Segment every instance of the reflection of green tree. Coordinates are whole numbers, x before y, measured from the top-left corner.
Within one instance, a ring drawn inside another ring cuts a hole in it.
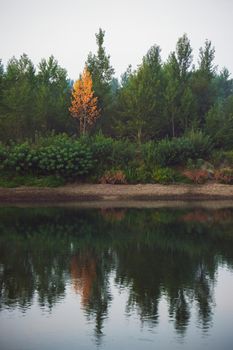
[[[204,329],[208,328],[211,321],[213,305],[213,288],[215,275],[219,262],[223,262],[232,268],[233,256],[232,248],[233,234],[232,228],[233,218],[233,209],[197,212],[191,210],[157,209],[136,210],[131,209],[115,213],[111,209],[111,218],[120,218],[120,220],[110,220],[109,215],[97,210],[84,210],[59,208],[23,209],[0,208],[0,251],[1,301],[0,308],[5,306],[26,308],[30,305],[35,294],[38,294],[39,305],[51,308],[65,293],[66,284],[71,272],[70,268],[72,258],[76,257],[80,265],[88,263],[85,256],[89,255],[95,263],[95,274],[87,300],[83,305],[87,317],[95,321],[97,340],[102,338],[104,320],[107,316],[111,297],[109,287],[109,275],[114,270],[116,274],[115,280],[118,286],[126,287],[129,292],[127,310],[129,314],[135,309],[143,320],[153,325],[159,322],[158,304],[164,293],[169,303],[169,314],[177,331],[182,335],[188,326],[192,304],[198,309],[199,321]]]

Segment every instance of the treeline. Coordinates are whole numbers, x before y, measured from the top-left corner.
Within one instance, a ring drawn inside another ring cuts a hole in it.
[[[26,54],[23,54],[18,60],[14,57],[10,59],[5,71],[0,61],[0,140],[7,141],[10,139],[20,141],[26,138],[34,138],[36,133],[45,134],[52,130],[56,132],[71,132],[74,128],[72,130],[72,121],[69,115],[68,109],[70,102],[70,95],[72,84],[68,78],[66,70],[60,67],[52,55],[48,60],[42,59],[38,66],[38,71]]]
[[[128,138],[139,143],[150,140],[158,140],[186,135],[192,130],[200,130],[211,137],[216,147],[232,149],[233,145],[233,81],[230,77],[229,71],[225,68],[219,72],[214,62],[215,50],[210,41],[206,40],[203,47],[199,51],[198,63],[194,67],[193,60],[193,51],[189,40],[186,34],[178,39],[175,51],[171,53],[166,61],[162,61],[160,47],[156,45],[152,46],[142,60],[141,64],[133,71],[130,65],[119,81],[114,76],[114,71],[104,47],[104,31],[100,29],[96,35],[97,47],[96,54],[90,53],[87,58],[86,65],[92,77],[94,92],[98,99],[101,116],[91,130],[93,134],[100,130],[104,135],[116,138]],[[53,56],[47,60],[42,59],[37,70],[29,58],[24,54],[18,59],[12,57],[5,69],[0,63],[0,140],[5,142],[11,139],[19,141],[29,138],[34,139],[37,133],[44,135],[53,130],[57,133],[64,132],[71,134],[79,134],[78,125],[69,114],[69,108],[71,100],[72,82],[68,79],[66,70],[60,67]]]

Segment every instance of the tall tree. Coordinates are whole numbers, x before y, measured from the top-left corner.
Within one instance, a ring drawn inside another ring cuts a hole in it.
[[[112,87],[112,81],[114,74],[114,70],[110,63],[110,55],[107,55],[105,50],[104,43],[105,31],[100,28],[98,33],[96,34],[97,52],[96,54],[89,53],[86,63],[88,70],[91,74],[93,83],[93,87],[95,94],[98,98],[98,105],[102,112],[102,118],[100,119],[99,126],[103,131],[108,132],[108,126],[111,125],[111,117],[114,107],[114,91],[116,92]]]
[[[167,119],[168,125],[167,130],[169,135],[174,136],[172,137],[178,136],[184,132],[190,125],[194,118],[194,112],[193,108],[195,104],[194,97],[190,85],[190,79],[192,75],[192,69],[190,69],[193,57],[192,54],[192,50],[190,42],[186,34],[177,40],[176,51],[171,53],[164,67],[164,70],[166,78],[165,99],[165,118]]]
[[[198,68],[193,75],[191,84],[192,86],[192,90],[195,96],[197,104],[197,113],[199,120],[199,126],[203,127],[205,123],[205,119],[206,115],[211,107],[214,103],[217,94],[216,87],[214,83],[214,79],[216,75],[216,67],[214,64],[215,53],[215,49],[212,45],[211,41],[206,40],[205,43],[204,48],[201,47],[199,51],[199,59],[198,64],[199,64]]]
[[[81,135],[85,135],[88,130],[96,121],[100,114],[100,112],[97,106],[97,97],[94,97],[92,78],[86,66],[82,75],[74,84],[73,87],[71,107],[68,109],[71,113],[72,117],[79,120],[79,125]]]
[[[192,50],[190,42],[187,36],[187,34],[185,34],[180,38],[178,39],[176,47],[176,57],[178,68],[179,76],[181,81],[186,81],[188,77],[189,73],[189,69],[192,63],[193,56],[192,55]]]
[[[36,114],[38,123],[37,125],[37,129],[43,131],[49,131],[53,130],[60,132],[69,130],[69,120],[68,109],[70,97],[70,86],[66,70],[60,67],[56,59],[52,56],[47,60],[43,58],[39,64],[39,68],[37,78]]]
[[[2,105],[3,113],[1,122],[1,126],[3,135],[3,139],[6,138],[21,139],[30,136],[34,128],[34,121],[35,123],[34,114],[35,110],[34,106],[35,92],[35,69],[31,61],[25,53],[19,59],[13,58],[9,60],[4,77],[4,88],[2,92]]]
[[[136,72],[131,72],[130,68],[123,77],[124,79],[122,88],[120,92],[119,101],[120,106],[119,117],[117,121],[117,128],[122,136],[128,136],[136,139],[139,143],[143,140],[150,138],[157,137],[160,133],[162,121],[160,117],[163,103],[162,88],[162,70],[160,53],[160,49],[158,46],[154,45],[143,58],[143,61]]]

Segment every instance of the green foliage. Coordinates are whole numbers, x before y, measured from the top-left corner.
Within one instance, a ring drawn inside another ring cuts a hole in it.
[[[205,128],[207,133],[211,136],[217,148],[223,148],[228,150],[233,148],[233,94],[224,100],[219,101],[213,106],[211,108],[207,114],[206,119],[206,124]]]
[[[209,137],[205,135],[200,132],[191,132],[189,135],[178,138],[170,139],[165,139],[161,141],[155,146],[154,151],[154,160],[155,164],[162,166],[166,166],[181,165],[186,163],[188,159],[195,159],[202,158],[204,159],[209,157],[213,148],[213,145]]]
[[[91,153],[89,148],[77,142],[71,143],[66,142],[62,145],[52,146],[45,147],[34,151],[30,156],[28,160],[32,162],[35,160],[37,168],[39,173],[46,174],[58,174],[65,177],[77,177],[82,176],[88,174],[93,167],[93,163]]]
[[[5,161],[5,160],[7,156],[7,150],[5,146],[1,143],[0,144],[0,167],[2,166],[2,162]]]
[[[136,164],[136,166],[130,165],[129,166],[125,171],[127,182],[132,184],[139,183],[149,183],[153,182],[151,169],[147,168],[143,163],[142,165]]]
[[[135,159],[136,151],[136,145],[127,141],[118,140],[114,140],[111,138],[106,138],[101,134],[97,134],[97,135],[89,138],[85,138],[80,141],[87,144],[90,148],[93,158],[95,162],[95,171],[100,174],[104,171],[111,168],[118,168],[127,169],[129,162],[131,162]]]
[[[25,143],[13,145],[10,149],[9,147],[9,152],[7,157],[3,163],[4,169],[9,170],[15,172],[21,172],[26,174],[32,167],[32,163],[30,160],[31,152],[31,148],[28,142],[25,142]]]
[[[42,59],[39,65],[38,73],[28,56],[24,54],[19,59],[13,58],[9,60],[5,71],[2,70],[1,64],[0,67],[0,139],[4,141],[11,139],[15,141],[21,141],[27,138],[34,138],[35,133],[39,131],[45,133],[52,130],[58,132],[72,130],[73,128],[72,122],[69,116],[68,108],[70,100],[70,83],[68,79],[66,70],[60,67],[52,55],[48,60]]]
[[[50,137],[40,142],[40,145],[31,145],[27,143],[16,145],[9,149],[9,153],[7,158],[3,163],[5,170],[23,174],[27,174],[28,171],[34,174],[51,175],[59,175],[68,178],[74,178],[86,175],[93,169],[94,163],[91,151],[89,147],[64,135],[54,137]]]
[[[47,176],[39,177],[32,175],[14,175],[10,174],[1,174],[0,177],[0,187],[7,188],[15,188],[20,186],[24,186],[45,187],[56,187],[64,185],[65,183],[64,179],[62,177],[54,176]]]
[[[168,184],[173,183],[179,180],[180,178],[180,177],[176,171],[170,168],[159,168],[153,171],[153,178],[156,183],[163,184]]]

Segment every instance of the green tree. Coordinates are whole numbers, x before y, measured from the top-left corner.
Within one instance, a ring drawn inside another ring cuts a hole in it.
[[[193,123],[195,112],[194,108],[195,104],[194,96],[190,87],[190,79],[192,75],[192,71],[191,67],[193,58],[191,45],[186,33],[180,38],[177,40],[176,51],[171,53],[166,64],[165,63],[164,69],[166,78],[165,99],[165,116],[168,125],[167,130],[168,134],[174,137],[184,133],[183,132]]]
[[[156,137],[158,136],[161,129],[161,114],[163,101],[162,90],[162,70],[160,52],[160,48],[154,44],[143,59],[143,61],[136,72],[131,72],[131,68],[128,69],[123,77],[123,85],[119,95],[119,106],[120,104],[119,118],[117,121],[117,128],[121,135],[136,139],[139,143],[143,140]]]
[[[35,108],[34,109],[35,89],[35,69],[31,61],[25,53],[19,59],[13,58],[8,62],[5,75],[4,76],[4,87],[2,93],[1,129],[1,137],[6,140],[10,138],[15,139],[22,139],[31,135],[33,129],[35,124],[34,114]]]
[[[112,113],[114,109],[114,100],[115,94],[117,90],[113,88],[114,84],[113,82],[114,70],[110,63],[110,55],[107,55],[105,49],[104,44],[104,40],[105,32],[100,28],[98,33],[96,35],[97,51],[96,55],[90,52],[87,59],[86,63],[88,70],[91,74],[93,83],[93,87],[95,94],[98,98],[98,107],[101,111],[102,118],[97,122],[97,126],[107,133],[109,132],[109,127],[112,122]]]
[[[181,82],[185,82],[190,75],[189,70],[192,63],[193,56],[192,55],[192,50],[190,42],[187,36],[187,34],[185,34],[180,38],[178,39],[176,47],[176,57],[178,69],[179,77]]]
[[[212,106],[207,114],[206,119],[206,123],[205,127],[206,133],[210,135],[214,141],[216,146],[227,149],[233,149],[233,94],[225,100],[221,100],[217,102]]]
[[[71,117],[70,119],[68,109],[70,101],[71,90],[66,70],[60,67],[54,57],[52,56],[47,60],[43,58],[39,64],[39,69],[37,77],[37,88],[36,107],[37,129],[44,132],[54,130],[57,132],[68,131],[72,127]]]
[[[211,41],[206,40],[205,43],[204,48],[200,48],[199,53],[199,64],[198,68],[193,75],[191,84],[194,95],[196,100],[197,106],[197,113],[199,121],[199,126],[202,127],[205,123],[205,119],[206,115],[211,107],[214,103],[217,95],[216,88],[214,84],[214,79],[216,75],[216,66],[214,65],[215,51],[214,47],[212,47]]]

